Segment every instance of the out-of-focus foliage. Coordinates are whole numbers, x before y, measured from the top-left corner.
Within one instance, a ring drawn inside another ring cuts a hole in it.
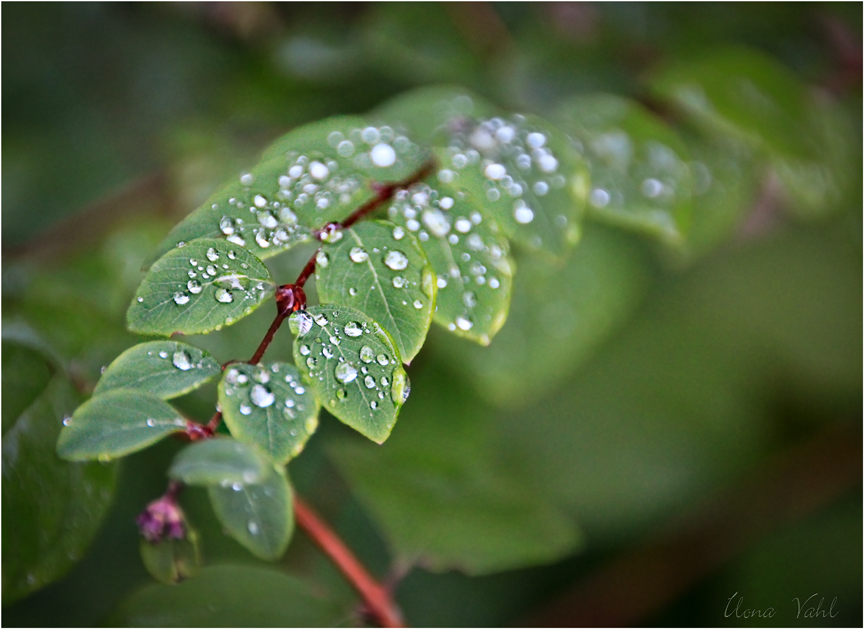
[[[330,4],[220,4],[7,4],[3,5],[3,588],[5,624],[24,626],[89,626],[99,623],[152,626],[312,625],[350,622],[356,600],[339,576],[299,534],[276,566],[251,557],[248,512],[230,487],[188,488],[181,501],[198,535],[205,567],[199,576],[178,586],[150,585],[139,556],[133,517],[161,491],[179,443],[169,438],[117,465],[62,463],[53,452],[62,421],[100,379],[100,369],[141,339],[125,331],[125,312],[142,277],[139,270],[176,222],[207,200],[220,183],[248,171],[263,148],[292,127],[336,114],[363,114],[413,87],[445,82],[463,86],[506,111],[531,112],[555,121],[582,143],[589,166],[598,138],[651,141],[651,124],[673,135],[691,178],[686,236],[673,250],[606,223],[647,228],[591,206],[604,195],[654,193],[663,177],[617,169],[587,191],[585,230],[571,256],[557,264],[529,254],[530,246],[514,246],[514,289],[508,320],[487,349],[433,329],[409,370],[414,391],[389,442],[375,447],[328,417],[290,468],[292,485],[323,512],[365,563],[382,576],[392,559],[400,569],[418,564],[395,591],[410,624],[471,626],[523,622],[557,593],[629,550],[654,527],[705,496],[770,464],[769,456],[835,425],[861,424],[861,5],[715,4]],[[739,591],[749,607],[777,607],[776,624],[802,624],[792,599],[817,592],[840,613],[819,623],[842,625],[861,622],[861,554],[860,484],[842,500],[774,531],[707,581],[690,584],[644,623],[736,626],[745,620],[723,616],[728,597]],[[220,362],[250,356],[273,317],[267,305],[216,334],[183,338]],[[571,114],[603,92],[627,99],[652,121],[632,127],[610,109],[601,124]],[[173,401],[187,415],[204,422],[212,415],[217,386],[211,382]],[[304,244],[265,263],[278,284],[294,279],[312,250]],[[267,546],[252,549],[261,557],[279,555],[291,516],[287,502]],[[268,364],[293,360],[292,334],[283,329],[267,353]],[[290,496],[285,477],[273,471],[271,491]],[[208,504],[207,491],[229,496],[216,514]],[[166,580],[187,569],[171,555]]]

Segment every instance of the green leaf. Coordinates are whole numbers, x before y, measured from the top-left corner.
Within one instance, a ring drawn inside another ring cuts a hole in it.
[[[94,537],[111,501],[116,479],[116,466],[96,463],[79,464],[60,461],[55,454],[56,441],[61,429],[64,415],[72,411],[77,403],[77,396],[69,380],[58,373],[47,384],[40,393],[4,433],[2,447],[2,508],[5,515],[2,531],[3,603],[7,604],[58,579],[81,558]],[[24,364],[6,354],[3,366],[4,375]]]
[[[321,302],[349,306],[361,311],[389,331],[405,364],[410,363],[422,346],[431,322],[437,288],[435,275],[425,255],[412,235],[386,221],[365,221],[353,227],[341,231],[342,236],[336,243],[323,245],[317,257],[316,272],[316,286]]]
[[[447,147],[453,130],[480,118],[489,118],[497,113],[493,106],[477,95],[463,88],[454,86],[424,86],[396,96],[370,112],[367,116],[370,120],[387,124],[426,145]]]
[[[111,363],[103,373],[94,390],[94,396],[115,388],[134,388],[151,393],[163,399],[170,399],[194,390],[221,373],[221,367],[209,353],[191,345],[174,341],[153,341],[134,346],[127,350]]]
[[[591,189],[588,199],[588,210],[590,214],[610,223],[650,234],[672,245],[680,245],[689,227],[693,186],[686,148],[674,132],[661,121],[632,101],[605,93],[571,99],[558,108],[558,117],[563,127],[574,139],[574,145],[588,160],[591,170]]]
[[[4,435],[8,428],[12,427],[17,419],[34,401],[42,393],[52,376],[52,370],[42,354],[28,347],[4,339],[2,343],[2,362],[4,366],[2,373],[2,428]]]
[[[563,265],[555,266],[541,259],[527,258],[520,263],[520,272],[516,278],[512,303],[507,324],[488,348],[476,347],[446,337],[432,347],[443,354],[456,371],[474,382],[482,396],[497,406],[511,408],[530,405],[570,375],[573,369],[590,357],[595,348],[623,323],[641,301],[647,284],[646,268],[650,262],[627,235],[600,225],[588,224],[581,244]]]
[[[484,213],[485,198],[478,198],[476,192],[460,191],[447,184],[438,182],[433,189],[424,182],[398,192],[387,213],[401,232],[394,230],[394,235],[415,233],[437,277],[438,290],[433,320],[456,334],[487,345],[505,322],[509,306],[514,265],[508,255],[509,245],[494,220]]]
[[[258,483],[270,473],[272,466],[272,461],[255,447],[229,438],[217,437],[195,443],[182,450],[175,458],[168,472],[169,477],[191,485],[232,485],[236,483]]]
[[[332,221],[340,221],[375,195],[372,183],[401,181],[420,169],[425,157],[420,147],[408,138],[387,127],[374,127],[359,117],[335,117],[303,126],[278,139],[264,154],[260,163],[215,194],[170,232],[158,249],[157,255],[162,255],[183,242],[189,242],[201,238],[224,238],[264,259],[310,239],[313,231]]]
[[[200,239],[172,250],[157,261],[145,277],[138,289],[127,314],[127,326],[132,332],[167,336],[177,332],[187,334],[206,333],[230,324],[247,315],[273,292],[273,284],[268,270],[256,257],[244,249],[224,240]]]
[[[418,387],[418,400],[407,409],[408,419],[383,449],[370,444],[342,442],[332,449],[332,458],[343,472],[354,493],[380,527],[400,559],[438,571],[458,569],[474,575],[552,562],[577,550],[582,541],[578,526],[551,503],[535,496],[509,467],[496,461],[493,435],[496,416],[471,397],[448,373],[426,372],[423,389]]]
[[[140,551],[143,564],[152,577],[163,584],[175,584],[197,575],[201,568],[201,561],[198,534],[185,523],[186,535],[183,539],[168,538],[157,543],[152,543],[142,538],[140,545]]]
[[[57,444],[57,452],[60,457],[74,461],[93,459],[107,460],[143,449],[171,434],[184,431],[188,423],[169,404],[149,393],[132,389],[116,389],[94,397],[80,406],[70,419],[66,421]]]
[[[241,441],[256,445],[275,461],[283,463],[298,455],[317,428],[320,407],[316,399],[301,381],[300,374],[294,365],[283,363],[252,365],[237,363],[227,368],[219,385],[218,397],[224,420],[234,437]]]
[[[564,134],[545,121],[533,116],[515,115],[508,119],[497,117],[454,131],[445,154],[438,153],[440,169],[428,181],[433,188],[437,182],[448,184],[479,199],[485,198],[485,214],[496,219],[504,234],[530,250],[542,251],[556,258],[563,258],[578,241],[581,234],[580,225],[589,189],[589,178],[587,165]]]
[[[293,314],[288,322],[295,337],[294,349],[295,363],[325,408],[341,421],[377,443],[384,443],[395,424],[399,411],[410,391],[410,386],[397,349],[389,334],[377,323],[362,313],[347,306],[320,305]]]
[[[274,570],[252,567],[222,565],[204,568],[198,577],[175,586],[153,585],[140,590],[125,601],[109,620],[110,626],[145,627],[324,627],[337,626],[343,622],[346,613],[338,605],[321,597],[307,581]]]
[[[264,560],[276,560],[283,554],[291,537],[294,528],[292,493],[284,469],[271,466],[269,473],[257,483],[236,483],[227,487],[212,485],[207,488],[216,516],[231,536],[254,555]]]

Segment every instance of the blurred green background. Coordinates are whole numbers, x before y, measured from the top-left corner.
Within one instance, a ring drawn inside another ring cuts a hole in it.
[[[99,377],[100,368],[138,340],[123,329],[125,309],[141,277],[140,264],[170,228],[226,179],[252,165],[272,139],[298,125],[335,114],[362,113],[415,86],[459,84],[510,110],[548,115],[567,97],[605,92],[634,99],[660,115],[706,162],[730,155],[660,97],[653,78],[661,68],[731,45],[747,45],[782,64],[822,108],[812,115],[840,132],[817,137],[815,153],[843,184],[841,192],[820,196],[775,149],[788,137],[809,138],[809,121],[794,119],[773,139],[768,131],[731,163],[722,186],[694,199],[694,230],[688,250],[672,252],[639,235],[588,220],[582,243],[561,269],[520,254],[511,319],[487,350],[435,330],[410,368],[413,390],[392,437],[382,448],[363,440],[325,413],[320,431],[289,470],[296,489],[321,511],[377,576],[402,576],[395,593],[409,623],[420,626],[553,625],[734,626],[852,626],[862,623],[861,352],[862,343],[861,4],[300,3],[2,4],[3,31],[3,520],[4,626],[210,624],[187,611],[227,587],[243,592],[224,625],[361,624],[352,590],[300,532],[277,566],[257,561],[223,533],[198,489],[184,493],[183,504],[201,536],[206,564],[263,567],[299,578],[270,581],[260,571],[213,573],[183,596],[155,589],[140,562],[134,516],[166,486],[164,471],[181,443],[170,440],[112,466],[86,467],[80,521],[47,541],[33,532],[64,519],[66,470],[52,458],[52,432]],[[224,361],[251,353],[271,318],[268,306],[220,333],[190,339]],[[19,570],[40,544],[62,550],[52,584]],[[310,253],[303,248],[267,262],[275,277],[291,281]],[[179,401],[190,416],[209,417],[216,392],[213,386]],[[834,617],[806,618],[795,603],[823,598]],[[281,332],[267,358],[291,360],[290,335]],[[51,425],[40,437],[23,429],[41,416]],[[776,609],[772,618],[741,618],[744,609]],[[75,551],[62,549],[65,534],[78,539]]]

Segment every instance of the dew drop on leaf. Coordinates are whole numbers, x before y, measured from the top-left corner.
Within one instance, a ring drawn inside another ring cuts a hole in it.
[[[356,368],[349,363],[340,363],[335,370],[335,376],[338,381],[346,384],[356,379],[358,372]]]
[[[388,144],[380,143],[373,147],[370,153],[370,157],[374,165],[381,167],[388,167],[393,165],[396,160],[396,154],[394,149]]]
[[[353,262],[358,263],[365,262],[368,258],[368,253],[361,247],[355,247],[350,250],[349,256]]]
[[[189,354],[186,352],[181,350],[181,351],[174,352],[172,362],[174,366],[181,371],[185,371],[189,370],[192,366],[191,360]]]
[[[408,259],[406,255],[400,251],[396,250],[392,250],[387,253],[384,259],[385,264],[392,270],[404,270],[408,265]]]
[[[359,353],[360,360],[365,363],[371,363],[374,359],[374,352],[372,348],[368,346],[363,346]]]
[[[347,336],[355,338],[362,334],[362,330],[360,326],[355,322],[348,322],[344,327],[344,332]],[[301,352],[302,354],[302,347]]]
[[[379,364],[383,366],[387,366],[390,362],[388,357],[384,354],[382,353],[377,355],[376,360]]]
[[[311,315],[304,311],[300,311],[291,315],[289,319],[289,328],[295,337],[300,337],[306,335],[311,329],[313,322]]]
[[[184,293],[178,292],[174,294],[173,300],[176,304],[181,305],[185,305],[190,301],[190,297]]]
[[[223,303],[229,303],[233,302],[233,296],[231,292],[224,288],[218,288],[215,293],[215,298],[218,302]]]
[[[364,379],[364,383],[367,388],[373,388],[376,386],[376,382],[374,378],[374,377],[367,375]]]
[[[253,387],[250,393],[250,398],[253,404],[254,404],[260,408],[266,408],[273,404],[275,400],[275,395],[265,386],[258,384]]]

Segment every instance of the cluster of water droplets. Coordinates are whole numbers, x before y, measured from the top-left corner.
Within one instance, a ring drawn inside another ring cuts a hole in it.
[[[446,186],[436,189],[426,184],[418,184],[407,190],[399,190],[388,210],[389,218],[398,225],[393,230],[395,239],[402,239],[406,229],[416,235],[427,253],[435,246],[441,250],[440,254],[429,254],[437,276],[438,297],[438,312],[447,307],[447,316],[452,319],[449,329],[468,331],[473,327],[477,316],[474,311],[478,304],[477,293],[490,289],[495,292],[512,273],[507,257],[506,240],[497,235],[498,228],[494,220],[488,219],[466,202],[464,193]],[[456,302],[462,305],[457,313],[444,296],[458,295]],[[479,316],[489,317],[488,312]]]
[[[406,373],[394,355],[385,348],[378,336],[383,334],[376,326],[360,321],[347,321],[342,325],[335,323],[339,318],[339,311],[331,312],[332,322],[325,313],[312,314],[300,310],[289,319],[289,326],[297,339],[298,351],[308,370],[310,378],[317,380],[325,386],[333,384],[330,406],[334,408],[346,403],[366,405],[370,418],[389,400],[398,407],[406,401],[410,390]]]
[[[192,357],[187,350],[179,349],[173,352],[165,350],[155,351],[148,351],[146,355],[166,361],[170,360],[170,364],[179,371],[188,371],[194,369],[204,369],[203,353],[199,355],[197,361]]]

